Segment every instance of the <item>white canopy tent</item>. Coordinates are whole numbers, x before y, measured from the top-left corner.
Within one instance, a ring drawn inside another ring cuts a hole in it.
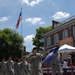
[[[71,52],[75,52],[75,47],[65,44],[61,46],[58,50],[61,54],[62,53],[67,52],[65,53]]]

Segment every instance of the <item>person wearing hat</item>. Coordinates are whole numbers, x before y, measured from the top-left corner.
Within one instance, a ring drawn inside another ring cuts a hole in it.
[[[62,69],[60,61],[60,54],[61,53],[57,52],[54,54],[54,57],[50,63],[50,64],[52,71],[52,75],[56,75],[56,72],[58,72],[58,75],[63,75]]]
[[[7,68],[5,60],[5,57],[3,57],[1,62],[0,65],[0,75],[8,75],[7,72]]]
[[[42,72],[42,68],[41,70],[42,64],[41,65],[42,58],[43,56],[39,53],[37,53],[37,47],[34,47],[32,52],[29,58],[29,61],[31,65],[30,74],[31,75],[43,75]]]
[[[21,65],[20,63],[21,69],[21,75],[30,75],[29,72],[28,67],[28,63],[26,57],[23,57],[22,60]]]
[[[8,59],[7,64],[6,62],[7,67],[8,75],[14,75],[14,62],[12,60],[12,56],[9,56]]]
[[[16,58],[14,64],[14,71],[15,75],[21,75],[21,70],[20,63],[18,58]]]

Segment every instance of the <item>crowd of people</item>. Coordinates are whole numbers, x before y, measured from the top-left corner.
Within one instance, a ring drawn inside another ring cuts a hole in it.
[[[33,54],[32,52],[28,59],[24,56],[23,58],[22,56],[22,60],[18,60],[17,57],[13,62],[12,57],[13,56],[9,56],[7,61],[6,62],[4,57],[3,57],[1,62],[0,63],[0,75],[42,75],[42,68],[41,70],[42,66],[41,63],[42,55],[39,53],[37,53],[37,49],[35,46],[33,49]]]
[[[26,57],[23,57],[21,61],[17,60],[19,59],[15,59],[15,61],[12,61],[12,56],[9,56],[8,61],[5,61],[5,58],[3,56],[2,61],[0,64],[0,75],[29,75],[29,64],[26,60]]]
[[[38,48],[34,47],[32,52],[28,58],[25,57],[25,56],[21,58],[23,59],[19,60],[16,58],[13,62],[12,57],[13,56],[9,56],[7,61],[6,62],[4,57],[3,57],[1,62],[0,63],[0,75],[43,75],[42,68],[42,64],[43,66],[42,62],[43,54],[37,53],[37,49]],[[56,73],[56,71],[58,71],[58,75],[63,75],[62,71],[60,58],[60,54],[57,52],[54,56],[53,60],[51,62],[47,62],[49,63],[49,67],[50,65],[52,70],[52,75],[55,75]],[[65,75],[66,75],[66,71],[65,66],[67,67],[67,64],[69,63],[71,58],[70,57],[69,55],[68,59],[68,63],[67,62],[65,59],[63,62],[63,69],[65,73]]]

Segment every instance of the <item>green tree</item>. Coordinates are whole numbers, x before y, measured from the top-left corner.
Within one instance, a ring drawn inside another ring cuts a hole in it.
[[[33,45],[37,46],[38,48],[38,50],[42,51],[44,47],[44,40],[42,36],[43,34],[51,30],[52,30],[52,26],[47,26],[49,27],[40,27],[37,29],[36,30],[36,34],[32,41],[33,41]]]
[[[0,61],[2,57],[6,57],[7,60],[8,56],[12,55],[14,59],[15,58],[18,57],[19,59],[22,55],[23,45],[23,37],[20,35],[15,31],[7,28],[7,29],[0,30]]]

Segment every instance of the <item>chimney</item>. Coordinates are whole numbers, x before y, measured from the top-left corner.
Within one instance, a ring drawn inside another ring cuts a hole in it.
[[[53,20],[52,23],[53,29],[57,27],[60,22]]]

